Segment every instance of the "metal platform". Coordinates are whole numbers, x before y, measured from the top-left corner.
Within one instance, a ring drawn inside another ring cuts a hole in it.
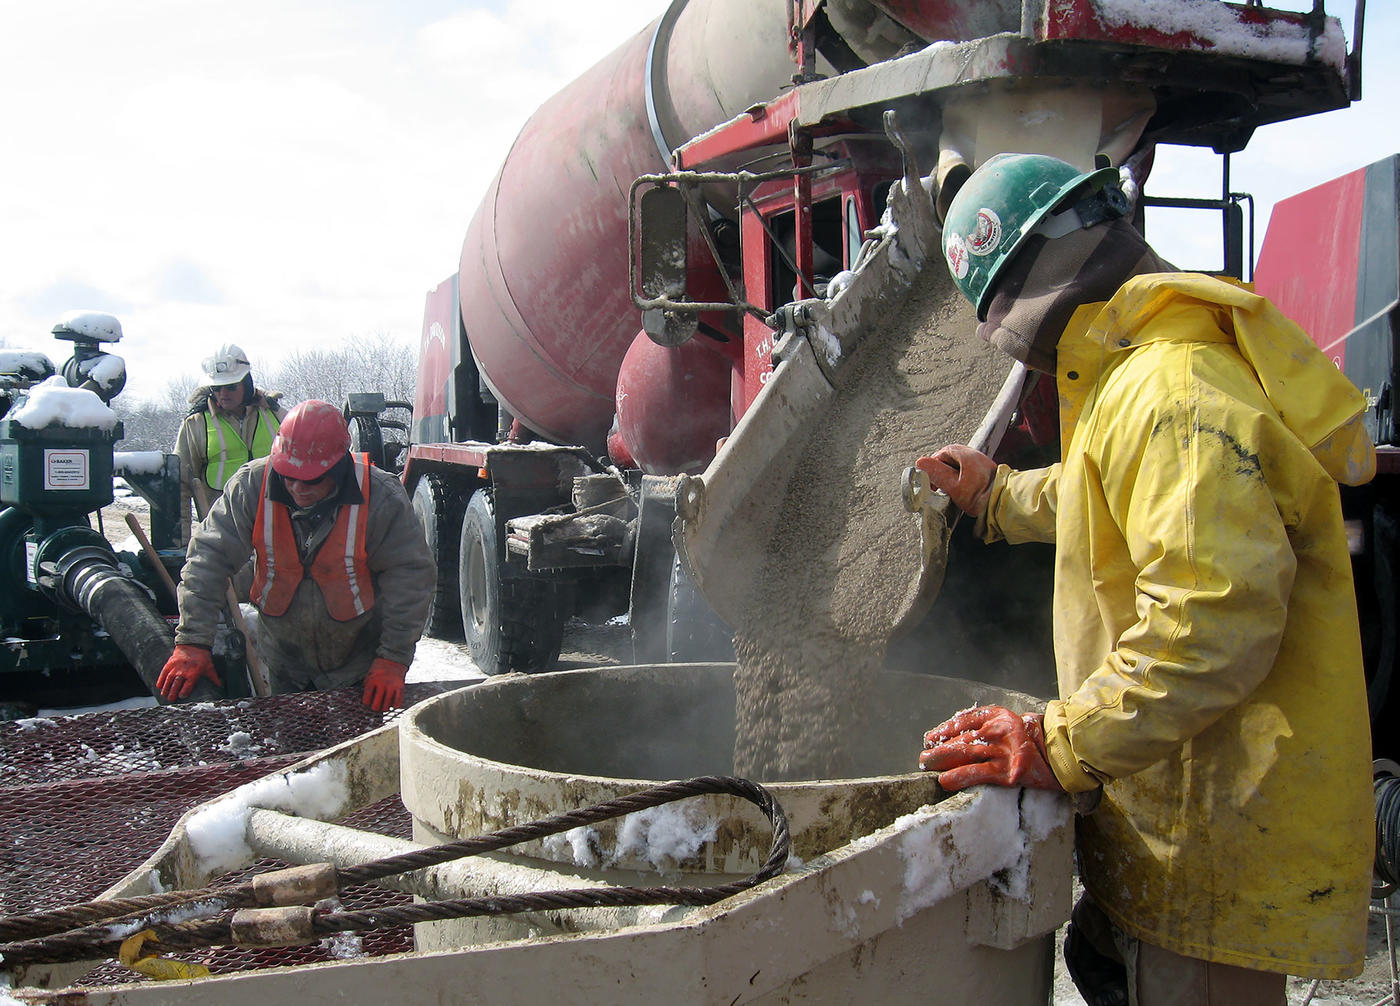
[[[89,713],[70,717],[36,718],[0,724],[0,915],[37,911],[91,899],[136,867],[162,843],[179,817],[192,807],[316,752],[374,729],[398,717],[399,712],[376,713],[361,704],[359,687],[281,696]],[[270,950],[213,947],[197,958],[216,973],[412,950],[410,927],[369,933],[363,939]],[[347,817],[339,823],[408,839],[411,818],[396,796]],[[407,904],[409,896],[371,886],[348,889],[341,898],[348,909]],[[113,963],[91,972],[80,985],[146,980]],[[407,705],[459,686],[464,682],[410,684],[404,692]],[[286,864],[266,860],[215,882],[224,883]]]

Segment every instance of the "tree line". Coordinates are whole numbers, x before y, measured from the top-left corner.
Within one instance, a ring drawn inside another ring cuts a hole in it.
[[[255,359],[252,373],[257,388],[279,395],[283,408],[314,398],[342,406],[351,392],[382,391],[388,400],[412,401],[416,366],[416,351],[385,332],[351,336],[338,346],[294,351],[269,369],[260,369]],[[120,395],[111,404],[124,427],[124,438],[116,446],[119,451],[172,451],[181,424],[195,403],[191,399],[202,386],[198,375],[184,375],[168,382],[163,394],[152,400],[125,401]]]

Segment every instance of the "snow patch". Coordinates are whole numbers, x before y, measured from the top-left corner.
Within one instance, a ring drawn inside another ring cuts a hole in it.
[[[48,717],[35,717],[19,718],[13,721],[19,728],[22,732],[30,732],[36,730],[42,726],[57,726],[56,722]]]
[[[29,379],[55,374],[56,369],[52,362],[45,354],[35,351],[0,349],[0,373],[19,376]]]
[[[98,938],[107,941],[123,940],[132,935],[154,925],[176,925],[186,922],[208,918],[228,908],[226,898],[211,898],[179,903],[169,908],[157,910],[114,922],[97,930]]]
[[[618,833],[617,857],[626,854],[642,856],[657,869],[693,858],[703,845],[715,839],[719,823],[715,818],[703,817],[697,806],[672,803],[629,814],[624,818]]]
[[[346,766],[341,761],[317,764],[304,772],[277,774],[246,784],[194,814],[186,823],[186,832],[200,869],[207,874],[225,872],[246,865],[253,857],[246,843],[246,830],[250,812],[254,807],[287,812],[299,816],[325,820],[337,815],[348,799]]]
[[[95,383],[109,393],[108,398],[124,382],[126,375],[125,363],[122,357],[109,354],[103,354],[84,370],[79,370],[86,379]]]
[[[320,945],[333,959],[346,960],[365,956],[363,941],[360,935],[354,932],[340,932],[320,940]]]
[[[1033,843],[1044,839],[1057,828],[1067,824],[1071,813],[1069,800],[1049,791],[1026,789],[1021,791],[1020,812],[1020,852],[1015,861],[990,879],[990,886],[1002,895],[1022,901],[1028,900],[1030,887],[1030,856]]]
[[[159,451],[136,451],[132,452],[115,452],[114,457],[114,471],[135,474],[155,474],[160,472],[164,466],[165,455]]]
[[[94,428],[111,431],[118,421],[115,413],[91,390],[69,387],[61,376],[54,375],[32,389],[23,403],[11,412],[7,418],[21,426],[36,430],[55,425],[73,429]]]
[[[599,843],[598,835],[594,827],[582,826],[560,834],[550,835],[544,839],[544,847],[551,856],[558,859],[566,846],[570,849],[574,865],[587,868],[594,868],[600,866]]]
[[[107,342],[119,341],[122,337],[122,329],[119,319],[107,312],[80,309],[70,311],[61,316],[53,331],[65,330],[90,339]]]
[[[484,674],[471,659],[469,653],[464,646],[423,636],[417,643],[413,660],[405,679],[407,683],[438,681],[476,680],[485,678]],[[250,612],[254,611],[250,605],[244,605],[245,620],[253,632],[255,623],[251,619]]]
[[[1025,852],[1025,840],[1020,827],[1019,790],[996,787],[979,787],[971,791],[969,803],[953,815],[930,806],[897,819],[895,825],[901,828],[897,849],[905,866],[896,914],[900,922],[983,879],[1015,865]]]
[[[1307,25],[1280,19],[1254,23],[1241,21],[1231,8],[1215,0],[1095,0],[1101,15],[1106,21],[1159,31],[1164,34],[1189,34],[1196,42],[1187,48],[1297,65],[1316,58],[1340,71],[1345,62],[1346,44],[1336,20],[1328,19],[1322,38],[1311,42]]]
[[[262,749],[261,744],[255,741],[251,734],[241,730],[232,732],[228,737],[223,745],[219,745],[218,749],[242,759],[256,756]]]

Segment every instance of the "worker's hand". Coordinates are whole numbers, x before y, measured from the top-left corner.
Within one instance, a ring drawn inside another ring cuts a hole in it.
[[[1048,764],[1041,714],[1019,715],[1001,706],[984,706],[965,710],[925,734],[923,754],[919,758],[921,769],[939,772],[938,784],[947,791],[958,791],[974,785],[987,784],[1064,791]]]
[[[408,666],[383,658],[376,658],[372,663],[365,681],[362,703],[376,711],[384,711],[402,706],[405,680]]]
[[[996,463],[986,454],[961,444],[952,444],[942,448],[930,456],[920,457],[915,463],[916,467],[928,475],[931,486],[946,493],[962,511],[973,517],[980,517],[986,509],[992,481],[997,468]]]
[[[157,691],[168,701],[179,701],[191,694],[201,678],[208,678],[215,686],[223,687],[215,669],[210,648],[187,644],[178,644],[160,672],[156,685]]]

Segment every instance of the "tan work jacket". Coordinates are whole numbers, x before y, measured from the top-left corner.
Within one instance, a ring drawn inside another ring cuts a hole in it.
[[[210,438],[208,420],[210,414],[207,409],[186,416],[177,435],[175,451],[181,462],[181,518],[182,540],[187,543],[190,535],[195,482],[202,484],[211,503],[223,489],[223,485],[211,486],[207,480],[207,470],[211,460],[208,442]],[[237,423],[241,451],[256,456],[267,456],[251,449],[257,440],[260,425],[267,424],[269,414],[274,433],[285,413],[276,394],[271,395],[259,389],[246,407],[243,419]]]
[[[365,538],[366,563],[373,582],[374,608],[346,622],[332,618],[324,595],[313,576],[302,577],[288,606],[276,616],[260,612],[260,648],[272,676],[296,686],[336,687],[363,677],[375,656],[409,666],[426,621],[429,602],[435,588],[435,562],[402,484],[393,476],[371,466]],[[179,586],[180,619],[175,642],[206,646],[212,643],[226,582],[254,554],[253,531],[263,492],[263,476],[269,460],[260,458],[240,468],[203,522],[196,526]]]

